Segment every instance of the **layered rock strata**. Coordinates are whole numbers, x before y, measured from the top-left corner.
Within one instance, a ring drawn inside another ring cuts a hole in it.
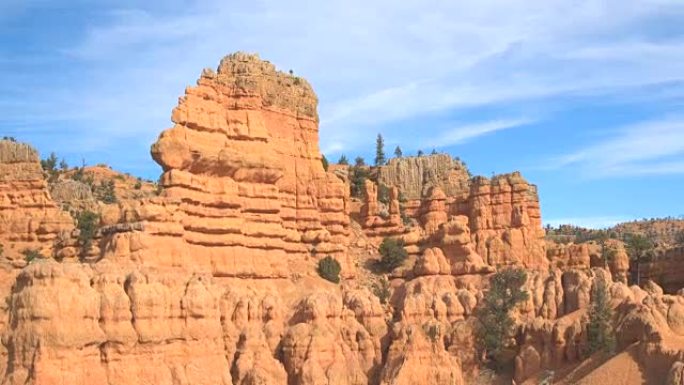
[[[344,183],[332,173],[324,171],[318,146],[317,98],[306,80],[276,71],[272,64],[259,60],[256,56],[238,53],[223,58],[217,71],[205,70],[195,87],[189,87],[172,114],[173,127],[163,132],[152,148],[152,156],[165,170],[160,180],[164,190],[160,197],[141,204],[134,212],[144,224],[145,232],[117,234],[112,241],[113,250],[107,254],[112,257],[129,256],[137,263],[163,266],[189,266],[210,270],[215,276],[246,277],[287,277],[293,270],[288,263],[331,255],[345,262],[345,274],[354,274],[343,259],[348,233],[348,191]]]
[[[3,247],[1,256],[13,261],[23,261],[25,250],[35,250],[46,256],[53,256],[58,249],[59,242],[69,238],[74,226],[72,218],[55,203],[49,193],[46,179],[40,164],[40,159],[37,151],[28,145],[8,140],[0,140],[0,243]]]

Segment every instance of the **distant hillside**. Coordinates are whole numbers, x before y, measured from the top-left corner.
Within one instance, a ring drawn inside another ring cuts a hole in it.
[[[622,223],[610,228],[603,230],[589,229],[571,225],[561,225],[557,227],[546,226],[545,230],[547,239],[560,243],[580,243],[595,240],[604,234],[613,239],[623,239],[630,234],[638,234],[648,237],[658,248],[668,248],[679,245],[684,245],[684,219],[670,217],[666,218],[647,219]]]

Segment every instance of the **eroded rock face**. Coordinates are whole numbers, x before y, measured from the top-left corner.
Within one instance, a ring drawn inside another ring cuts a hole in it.
[[[661,252],[651,261],[642,264],[640,268],[641,280],[643,281],[651,279],[657,281],[667,293],[673,294],[684,288],[684,267],[681,266],[684,259],[684,247],[675,247]],[[632,266],[632,270],[636,271],[636,266]],[[627,264],[630,262],[627,259]]]
[[[443,154],[424,157],[393,158],[388,164],[377,169],[378,183],[397,189],[403,200],[404,215],[420,224],[417,241],[406,243],[419,245],[417,252],[413,250],[412,254],[419,254],[422,248],[435,246],[429,242],[430,238],[449,222],[451,217],[466,217],[474,252],[482,258],[485,264],[495,267],[515,265],[533,269],[546,269],[549,265],[546,253],[537,188],[529,183],[518,173],[499,175],[490,179],[482,177],[471,178],[461,162]],[[386,223],[372,220],[365,223],[366,233],[370,236],[400,236],[408,240],[407,232],[416,232],[402,226],[392,227],[388,232]],[[377,209],[376,190],[370,190],[370,201],[365,202],[363,207]],[[366,209],[361,216],[367,218],[369,213]]]
[[[497,266],[514,264],[533,269],[543,269],[548,266],[543,239],[544,232],[541,226],[541,217],[536,186],[529,184],[518,172],[494,177],[490,180],[480,177],[474,178],[471,188],[469,210],[470,226],[478,252],[488,264]]]
[[[0,243],[3,247],[2,257],[21,263],[24,257],[23,252],[28,249],[38,251],[45,256],[50,257],[56,254],[60,241],[69,237],[74,227],[74,222],[68,213],[62,211],[50,196],[37,151],[28,145],[7,140],[0,140]]]
[[[439,187],[446,195],[455,197],[467,195],[469,190],[469,176],[468,171],[464,164],[458,160],[452,159],[448,154],[436,154],[427,156],[395,158],[389,159],[387,166],[380,167],[378,181],[388,186],[401,186],[401,190],[407,200],[421,200],[434,187]]]
[[[211,271],[214,275],[236,277],[287,277],[292,272],[290,261],[305,261],[311,255],[318,257],[333,255],[343,263],[346,275],[354,274],[344,257],[349,221],[347,206],[348,192],[344,184],[336,175],[324,171],[318,146],[317,98],[306,80],[276,71],[272,64],[259,60],[257,56],[238,53],[228,56],[221,61],[217,72],[205,70],[195,87],[189,87],[172,116],[174,127],[162,133],[152,150],[152,157],[165,169],[160,181],[165,190],[160,198],[142,204],[135,212],[146,225],[143,234],[128,233],[116,236],[112,243],[111,257],[126,255],[137,263],[160,266],[188,266]],[[139,243],[141,248],[124,250],[133,242]]]
[[[4,384],[29,384],[294,385],[463,384],[476,377],[481,364],[475,340],[476,310],[488,287],[488,278],[496,269],[511,265],[528,267],[528,300],[512,312],[519,330],[514,340],[516,380],[522,382],[546,369],[571,365],[585,358],[587,310],[596,279],[607,280],[613,302],[620,347],[637,346],[645,367],[673,383],[681,382],[684,345],[684,297],[664,294],[659,286],[649,281],[642,289],[619,283],[627,270],[622,254],[608,261],[612,274],[597,268],[590,252],[558,252],[553,259],[567,262],[547,267],[536,189],[517,174],[470,180],[463,165],[445,155],[393,161],[379,179],[390,185],[388,202],[378,202],[378,186],[367,182],[363,221],[353,233],[403,237],[411,256],[401,272],[388,275],[386,293],[368,284],[347,253],[349,225],[348,191],[344,171],[324,172],[317,137],[316,97],[305,80],[277,72],[272,65],[252,55],[236,54],[224,58],[217,71],[205,70],[196,87],[189,87],[173,114],[174,127],[162,133],[151,153],[164,170],[160,197],[150,190],[140,199],[127,195],[122,203],[96,206],[104,224],[98,258],[86,263],[33,261],[20,273],[9,264],[0,264],[0,293],[8,297],[0,308],[0,369]],[[72,229],[49,196],[35,152],[18,144],[0,142],[0,170],[12,170],[12,178],[0,173],[0,240],[37,245],[54,256],[59,229]],[[323,280],[315,273],[315,261],[328,254],[342,261],[344,281],[338,285]],[[81,185],[69,183],[52,187],[63,202],[89,201]],[[370,251],[371,242],[359,235],[355,247]],[[420,225],[407,229],[402,220],[402,211]],[[400,200],[401,184],[408,185],[408,201]],[[113,176],[106,167],[96,169],[105,179]]]

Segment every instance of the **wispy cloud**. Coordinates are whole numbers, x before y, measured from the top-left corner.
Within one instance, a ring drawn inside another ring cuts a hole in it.
[[[113,135],[123,139],[150,141],[169,124],[168,115],[185,86],[194,82],[203,67],[215,67],[222,55],[237,50],[256,51],[285,70],[291,69],[310,80],[320,98],[322,148],[332,151],[358,151],[373,128],[443,112],[487,106],[493,111],[490,123],[464,122],[464,126],[449,132],[439,132],[445,126],[426,127],[425,136],[441,136],[453,143],[512,127],[510,112],[495,112],[521,100],[541,103],[551,97],[564,94],[589,95],[600,93],[606,101],[630,97],[641,87],[684,80],[682,41],[666,35],[653,25],[664,25],[676,15],[684,15],[684,3],[677,0],[626,2],[619,0],[558,1],[536,0],[511,0],[438,2],[429,7],[419,0],[369,2],[360,0],[310,2],[305,0],[237,2],[228,8],[222,0],[184,1],[151,0],[135,7],[129,2],[98,2],[97,22],[84,18],[65,42],[47,44],[35,61],[58,61],[38,68],[18,65],[2,70],[9,77],[0,79],[0,93],[19,102],[5,118],[3,124],[26,127],[31,121],[50,122],[80,129],[81,135],[96,138]],[[669,34],[678,37],[682,33],[675,24]],[[679,84],[671,94],[681,95]]]
[[[462,125],[462,126],[441,132],[436,138],[425,141],[423,147],[446,147],[467,142],[468,141],[481,136],[530,124],[536,120],[530,119],[503,119],[479,123]]]
[[[684,118],[677,117],[642,123],[616,130],[611,136],[594,144],[557,158],[551,163],[550,168],[573,167],[579,169],[588,177],[601,178],[615,176],[678,174],[684,173]]]

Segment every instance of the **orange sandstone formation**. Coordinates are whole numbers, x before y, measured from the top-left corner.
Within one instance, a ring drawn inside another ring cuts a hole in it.
[[[38,153],[28,145],[6,140],[0,140],[0,243],[3,247],[2,257],[18,263],[23,262],[23,251],[28,250],[35,250],[50,258],[55,254],[56,246],[62,241],[69,238],[74,226],[72,218],[53,201],[48,191],[47,184],[40,163]]]
[[[516,173],[492,178],[470,178],[463,164],[444,155],[396,160],[380,170],[379,182],[390,187],[388,201],[379,202],[377,184],[368,181],[360,223],[351,225],[346,167],[324,171],[319,150],[315,94],[305,80],[279,72],[256,56],[238,53],[223,58],[216,72],[205,69],[196,87],[189,87],[171,116],[175,126],[162,133],[151,154],[164,169],[160,196],[129,197],[116,204],[99,206],[103,224],[97,256],[87,263],[35,261],[19,272],[6,263],[0,293],[7,298],[0,310],[2,384],[135,385],[139,384],[314,385],[467,384],[477,376],[481,364],[474,336],[478,323],[475,312],[488,286],[488,276],[498,268],[512,265],[528,267],[528,300],[513,311],[519,333],[508,342],[515,353],[515,381],[533,383],[546,369],[569,369],[585,360],[587,311],[597,279],[608,283],[621,350],[651,377],[678,385],[684,377],[684,295],[667,295],[651,281],[641,289],[624,285],[628,265],[622,245],[607,245],[615,251],[610,261],[597,260],[589,246],[550,247],[547,259],[536,189]],[[36,154],[30,147],[2,141],[0,153],[0,241],[10,243],[10,260],[17,260],[18,247],[36,247],[53,256],[60,249],[59,234],[73,230],[73,221],[51,200]],[[373,287],[357,252],[372,250],[372,242],[383,236],[402,236],[412,259],[392,276],[387,288]],[[342,262],[343,282],[338,286],[316,276],[316,262],[327,254]],[[92,203],[78,185],[54,185],[52,191],[64,201]],[[560,380],[567,384],[593,380],[579,369]],[[621,355],[598,365],[597,377],[620,363]],[[404,226],[402,211],[419,226]]]
[[[347,205],[348,192],[344,184],[333,174],[324,171],[318,146],[317,98],[305,80],[276,71],[273,65],[254,56],[239,53],[228,56],[221,61],[217,72],[205,69],[196,87],[189,87],[172,116],[174,127],[164,132],[152,149],[153,158],[165,169],[160,182],[164,189],[162,197],[141,204],[135,213],[144,224],[145,232],[117,234],[113,240],[112,256],[129,256],[137,263],[162,266],[190,266],[211,271],[215,276],[234,277],[286,277],[293,271],[289,263],[331,255],[343,260],[346,275],[354,274],[348,262],[344,260],[349,221]]]

